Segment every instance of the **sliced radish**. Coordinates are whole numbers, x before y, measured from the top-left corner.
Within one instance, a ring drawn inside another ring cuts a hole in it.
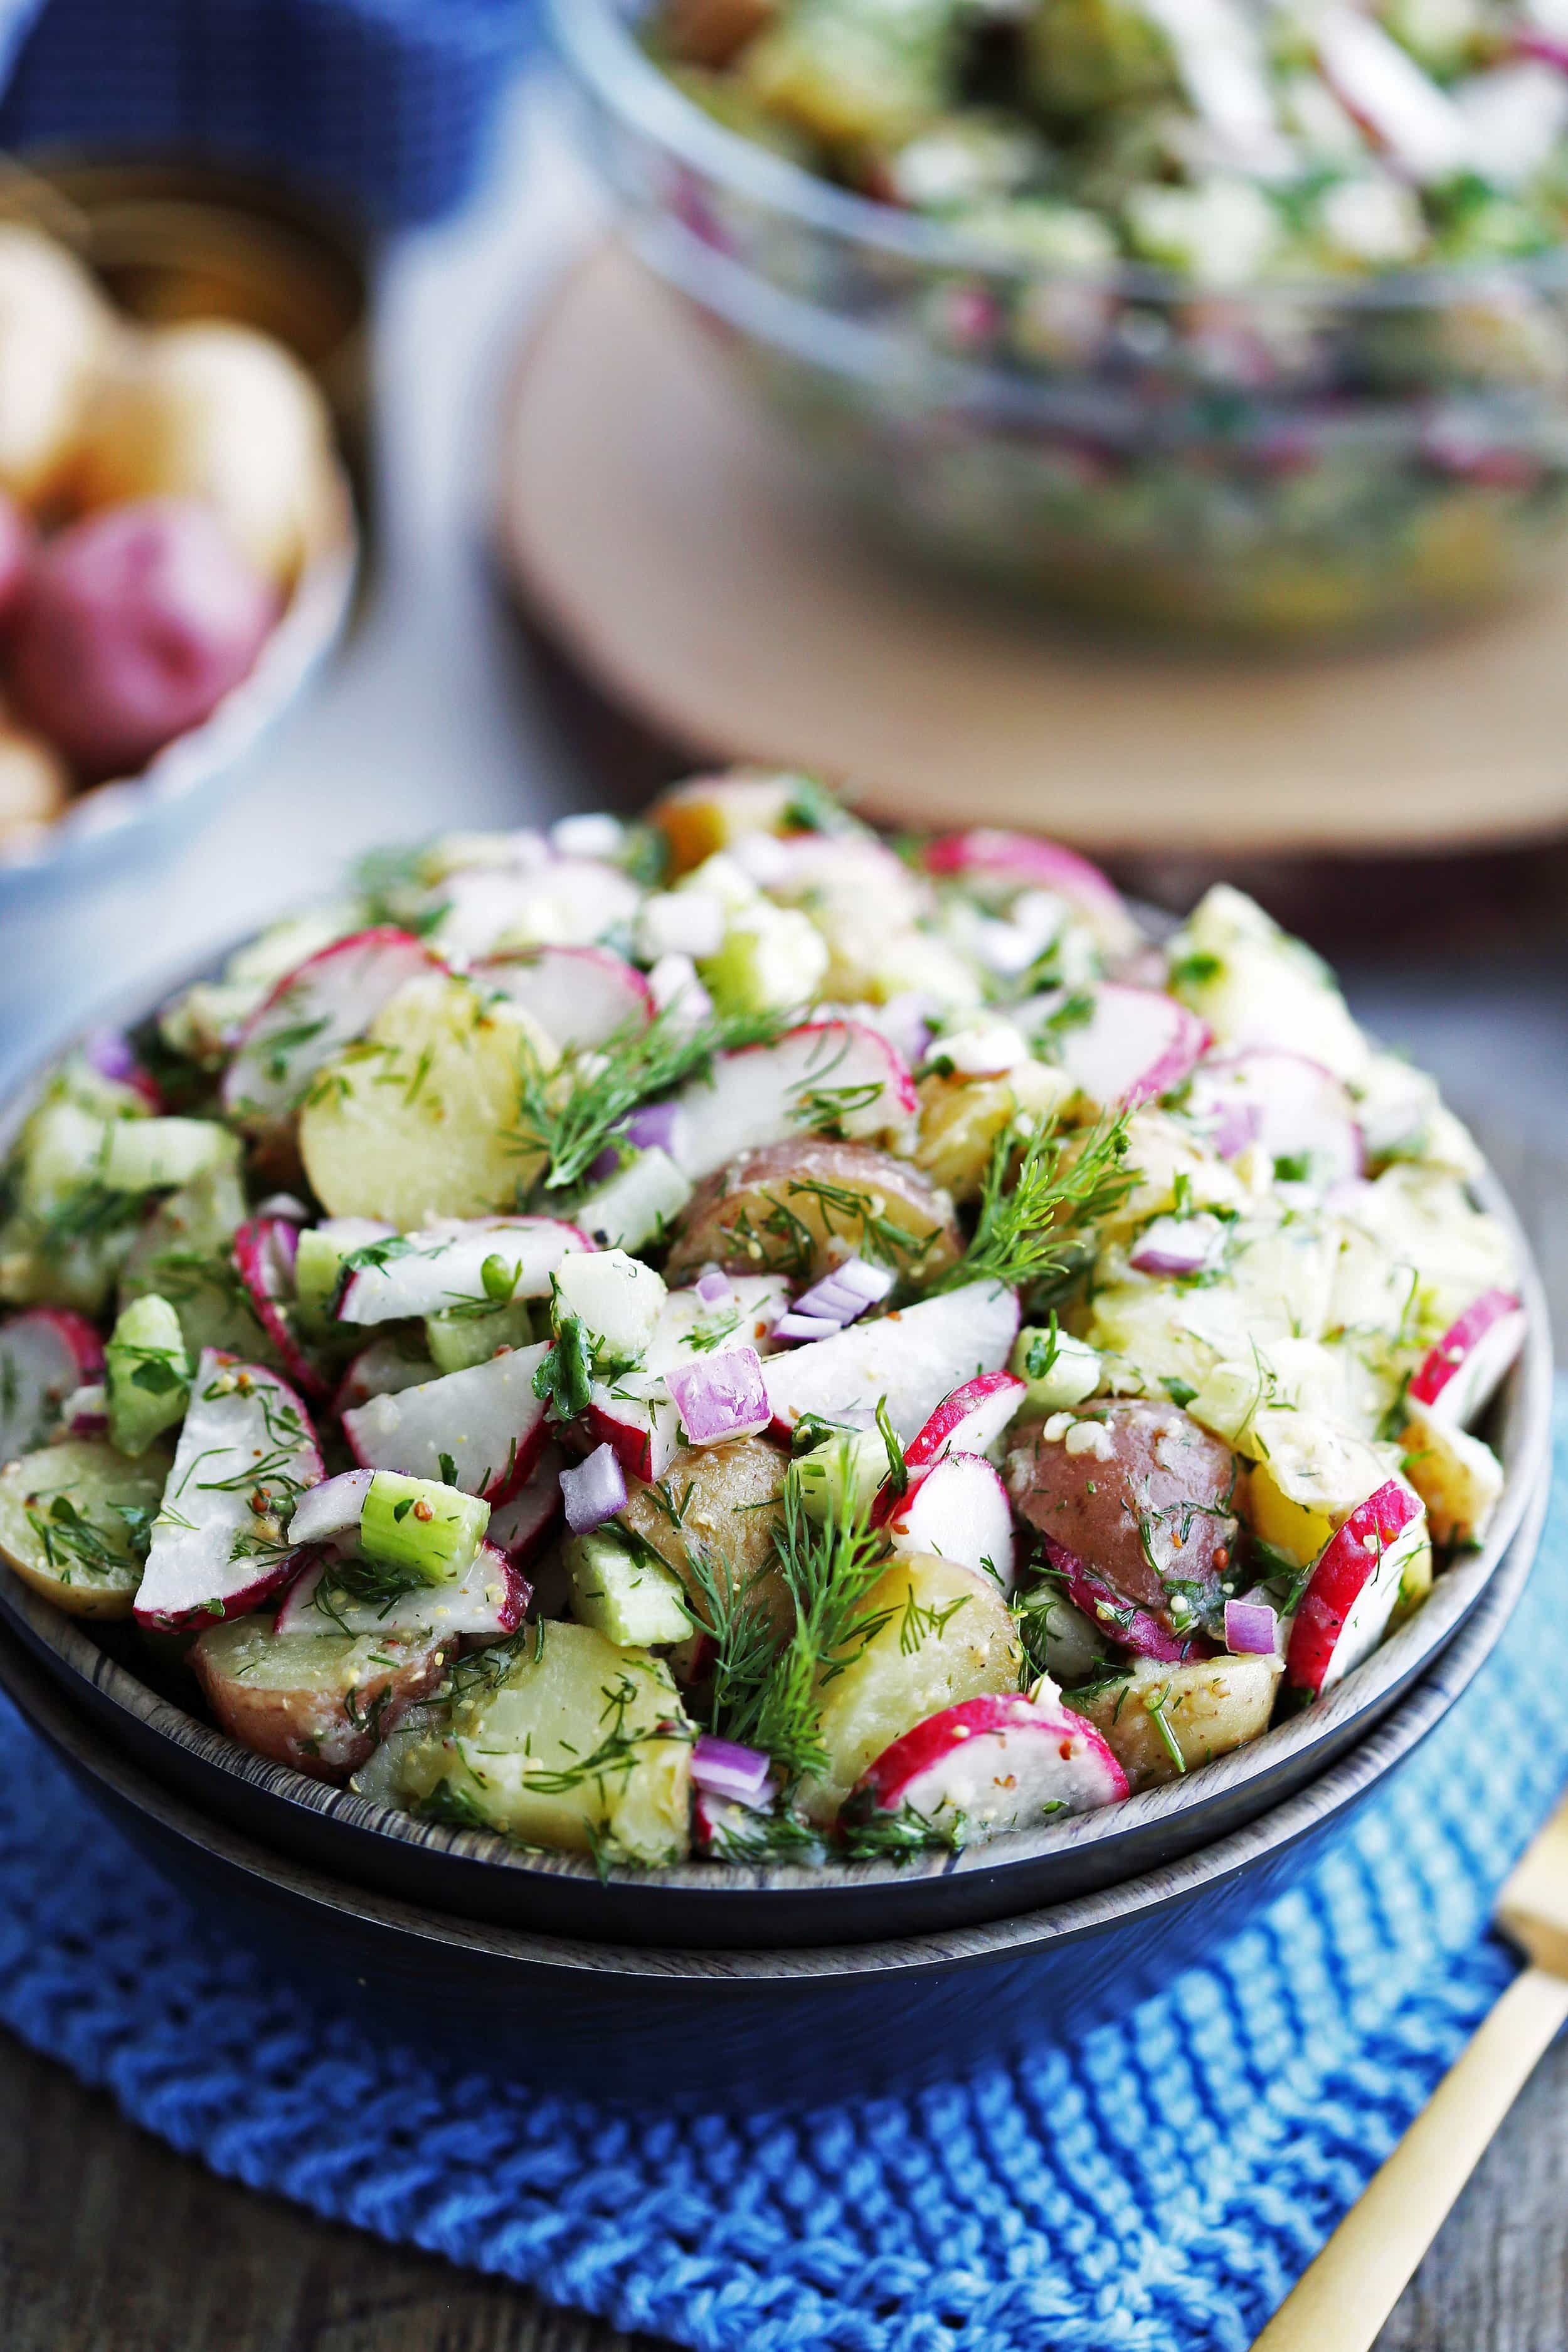
[[[906,1448],[905,1462],[911,1471],[930,1468],[950,1453],[987,1455],[1016,1416],[1027,1393],[1026,1383],[1008,1370],[999,1370],[978,1374],[944,1397]]]
[[[13,1317],[0,1326],[0,1466],[36,1447],[55,1427],[66,1400],[79,1388],[102,1381],[105,1360],[100,1336],[88,1318],[69,1309],[37,1308]]]
[[[355,1635],[428,1632],[446,1636],[500,1637],[514,1632],[522,1621],[531,1591],[527,1580],[501,1550],[486,1540],[458,1583],[437,1587],[421,1585],[389,1601],[352,1599],[342,1592],[332,1594],[330,1612],[317,1606],[317,1592],[334,1563],[318,1559],[295,1580],[279,1610],[275,1629],[279,1634],[310,1632]]]
[[[906,1064],[884,1037],[858,1021],[812,1023],[789,1031],[774,1042],[718,1055],[709,1077],[691,1081],[677,1098],[681,1114],[668,1149],[693,1182],[710,1174],[742,1150],[806,1133],[828,1133],[844,1139],[869,1139],[901,1133],[919,1108],[912,1077]]]
[[[1133,1270],[1158,1279],[1185,1279],[1206,1270],[1224,1247],[1225,1227],[1217,1218],[1205,1213],[1189,1216],[1161,1215],[1152,1220],[1131,1250],[1128,1262]]]
[[[923,860],[929,873],[1000,884],[1011,889],[1039,888],[1057,893],[1091,919],[1107,947],[1118,952],[1135,945],[1139,933],[1121,895],[1099,867],[1071,850],[1049,841],[1001,829],[975,828],[960,834],[937,837],[926,845]]]
[[[547,856],[530,865],[521,859],[503,868],[470,868],[447,876],[440,887],[447,905],[437,934],[443,948],[468,958],[492,957],[510,950],[546,945],[580,947],[591,944],[634,919],[642,897],[640,888],[615,866],[590,859]]]
[[[90,1382],[76,1388],[63,1400],[60,1410],[60,1424],[69,1436],[77,1438],[95,1437],[107,1434],[109,1426],[106,1388],[102,1382]]]
[[[1410,1402],[1425,1409],[1433,1418],[1458,1428],[1469,1428],[1486,1409],[1518,1355],[1525,1337],[1526,1318],[1518,1296],[1495,1288],[1479,1297],[1431,1349],[1409,1383]]]
[[[1209,1129],[1215,1149],[1227,1160],[1256,1142],[1273,1162],[1300,1163],[1302,1175],[1322,1189],[1361,1177],[1364,1164],[1364,1146],[1349,1092],[1341,1080],[1321,1065],[1289,1051],[1258,1048],[1203,1063],[1193,1074],[1186,1108]]]
[[[289,1523],[289,1539],[297,1546],[319,1544],[359,1529],[365,1496],[374,1474],[370,1468],[338,1474],[308,1489],[300,1498]]]
[[[299,1103],[312,1076],[344,1045],[360,1037],[384,1005],[407,982],[444,968],[427,946],[401,929],[388,926],[361,931],[321,950],[285,976],[245,1026],[221,1087],[224,1111],[244,1124],[265,1124],[283,1117]]]
[[[774,1327],[789,1296],[787,1282],[780,1276],[736,1276],[728,1282],[729,1297],[705,1298],[699,1285],[670,1291],[640,1368],[610,1382],[595,1382],[586,1419],[596,1440],[612,1444],[625,1470],[646,1483],[664,1476],[680,1444],[680,1415],[668,1385],[668,1375],[685,1366],[704,1361],[720,1347],[734,1344],[765,1356],[774,1346]]]
[[[205,1349],[200,1357],[135,1605],[135,1615],[143,1624],[166,1629],[251,1610],[289,1578],[299,1555],[288,1529],[301,1494],[322,1479],[323,1465],[308,1412],[295,1391],[274,1372]]]
[[[534,1393],[534,1377],[549,1350],[541,1345],[500,1352],[476,1366],[374,1399],[342,1415],[343,1434],[359,1465],[393,1470],[414,1476],[437,1479],[495,1503],[506,1500],[526,1482],[543,1441],[545,1401]]]
[[[341,1416],[379,1396],[396,1394],[404,1390],[435,1381],[439,1370],[429,1358],[409,1356],[397,1339],[383,1337],[358,1352],[350,1362],[333,1401],[333,1410]]]
[[[1330,7],[1313,20],[1312,30],[1325,79],[1349,112],[1370,131],[1399,169],[1421,185],[1436,185],[1464,172],[1471,163],[1470,142],[1464,118],[1452,100],[1375,19],[1353,7]]]
[[[886,1518],[887,1530],[895,1552],[933,1554],[994,1578],[1005,1591],[1011,1591],[1016,1574],[1016,1549],[1011,1509],[1003,1479],[992,1464],[974,1454],[955,1451],[949,1454],[916,1482]]]
[[[303,1348],[296,1333],[289,1307],[294,1297],[293,1267],[300,1230],[294,1223],[280,1218],[258,1216],[239,1226],[232,1245],[235,1265],[248,1295],[254,1312],[281,1357],[288,1374],[308,1394],[319,1397],[328,1393],[329,1382]]]
[[[1403,1479],[1389,1479],[1351,1514],[1329,1542],[1314,1568],[1293,1622],[1287,1654],[1287,1681],[1316,1696],[1365,1660],[1381,1642],[1395,1605],[1405,1570],[1428,1541],[1425,1512],[1417,1496]]]
[[[1152,1612],[1126,1600],[1107,1580],[1048,1535],[1042,1538],[1044,1552],[1061,1579],[1069,1599],[1103,1637],[1132,1654],[1171,1664],[1212,1654],[1213,1645],[1202,1633],[1175,1634]]]
[[[562,1498],[559,1478],[563,1461],[558,1449],[546,1444],[528,1478],[514,1496],[493,1510],[487,1532],[487,1541],[504,1553],[513,1566],[521,1568],[539,1550],[561,1515]]]
[[[868,1425],[879,1400],[885,1399],[893,1429],[905,1444],[913,1439],[946,1397],[976,1374],[1000,1371],[1005,1364],[1019,1325],[1016,1295],[1000,1284],[976,1282],[766,1360],[763,1369],[775,1433],[786,1438],[806,1412],[832,1422]]]
[[[562,1050],[601,1045],[612,1037],[648,1024],[654,1017],[654,1001],[645,977],[625,960],[602,947],[543,947],[531,951],[487,959],[472,967],[472,977],[482,991],[501,992],[538,1023]]]
[[[1032,1827],[1057,1816],[1089,1811],[1126,1797],[1130,1790],[1123,1769],[1097,1728],[1051,1696],[1030,1697],[1021,1694],[985,1694],[959,1703],[917,1725],[881,1753],[864,1773],[846,1806],[852,1816],[908,1808],[928,1821],[959,1820],[983,1836]]]
[[[1197,1016],[1169,995],[1117,982],[1107,982],[1096,992],[1089,1019],[1061,1028],[1055,1039],[1055,1053],[1063,1071],[1092,1103],[1103,1108],[1131,1108],[1163,1096],[1185,1081],[1209,1042],[1209,1032]],[[1046,1023],[1068,1002],[1065,990],[1030,1000],[1014,1013],[1014,1019],[1026,1030]]]
[[[373,1261],[350,1273],[335,1307],[340,1321],[367,1326],[436,1314],[458,1305],[505,1303],[509,1297],[546,1297],[552,1276],[569,1252],[593,1250],[592,1241],[575,1225],[546,1217],[501,1216],[470,1220],[448,1220],[373,1248]],[[494,1263],[494,1288],[485,1272]]]
[[[613,1384],[595,1382],[586,1416],[590,1430],[598,1441],[611,1444],[626,1473],[646,1483],[653,1483],[665,1475],[680,1446],[680,1412],[658,1376],[628,1375]]]

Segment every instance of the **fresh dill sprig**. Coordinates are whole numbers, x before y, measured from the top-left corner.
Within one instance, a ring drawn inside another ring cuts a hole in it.
[[[570,1055],[548,1076],[527,1055],[520,1064],[519,1118],[511,1138],[522,1154],[541,1156],[548,1164],[539,1184],[544,1192],[566,1191],[579,1183],[637,1105],[707,1071],[716,1053],[773,1041],[791,1024],[792,1013],[775,1011],[718,1014],[692,1028],[675,1007],[668,1007],[640,1030],[626,1029],[590,1053]]]
[[[358,1557],[332,1563],[324,1572],[312,1597],[312,1608],[337,1624],[345,1635],[353,1632],[342,1612],[353,1604],[370,1605],[384,1618],[399,1601],[426,1582],[422,1577],[389,1564]]]
[[[1133,1181],[1120,1165],[1128,1142],[1128,1116],[1104,1117],[1082,1135],[1058,1133],[1051,1120],[1043,1121],[1028,1138],[1014,1173],[1017,1137],[1006,1129],[997,1139],[984,1181],[974,1234],[963,1258],[932,1286],[940,1292],[987,1278],[1024,1291],[1062,1274],[1072,1262],[1074,1239],[1121,1203]]]
[[[896,1809],[879,1809],[841,1822],[837,1842],[837,1851],[846,1860],[889,1860],[903,1864],[935,1850],[957,1851],[965,1842],[967,1824],[964,1815],[955,1812],[936,1820],[907,1803]]]
[[[755,1696],[741,1737],[766,1751],[788,1783],[825,1770],[829,1760],[821,1738],[822,1692],[854,1659],[887,1620],[888,1612],[867,1608],[868,1596],[882,1573],[889,1553],[888,1538],[854,1507],[852,1480],[841,1480],[842,1496],[825,1522],[815,1521],[804,1507],[797,1474],[792,1469],[785,1481],[783,1510],[774,1533],[779,1564],[795,1604],[795,1624]]]

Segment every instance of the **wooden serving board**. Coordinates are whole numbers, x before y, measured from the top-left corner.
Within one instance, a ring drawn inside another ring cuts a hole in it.
[[[915,825],[984,821],[1031,825],[1107,854],[1172,852],[1226,857],[1365,852],[1407,856],[1529,841],[1568,828],[1568,583],[1469,629],[1413,646],[1317,661],[1165,655],[1074,638],[1047,618],[932,581],[877,547],[820,491],[789,437],[755,403],[713,338],[618,245],[605,244],[569,274],[535,325],[508,389],[502,441],[498,526],[504,563],[535,616],[607,696],[695,757],[754,757],[855,780],[868,813]]]

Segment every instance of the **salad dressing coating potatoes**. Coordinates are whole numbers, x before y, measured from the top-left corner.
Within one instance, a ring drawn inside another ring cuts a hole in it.
[[[1105,877],[1051,845],[989,830],[890,847],[805,777],[696,778],[635,825],[606,816],[375,855],[334,901],[276,927],[137,1029],[66,1058],[22,1121],[0,1192],[0,1558],[62,1610],[132,1618],[130,1640],[183,1631],[193,1696],[254,1752],[431,1819],[620,1868],[889,1860],[1049,1823],[1206,1767],[1350,1675],[1422,1601],[1457,1548],[1483,1542],[1504,1481],[1485,1427],[1524,1332],[1507,1237],[1470,1196],[1475,1151],[1428,1082],[1364,1040],[1325,967],[1233,889],[1215,889],[1164,947],[1145,941]],[[852,945],[846,908],[888,882]]]

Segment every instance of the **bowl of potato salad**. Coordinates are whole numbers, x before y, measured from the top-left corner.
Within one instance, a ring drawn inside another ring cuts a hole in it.
[[[1401,0],[1256,8],[1245,0],[1030,0],[1004,7],[914,0],[556,0],[556,37],[581,88],[595,158],[624,204],[637,252],[689,301],[827,483],[902,548],[1079,613],[1173,635],[1319,644],[1424,626],[1494,604],[1561,563],[1568,478],[1568,23],[1557,0]]]
[[[1327,968],[1237,890],[1219,885],[1162,939],[1081,856],[1036,837],[984,829],[890,843],[805,776],[734,772],[674,788],[637,824],[579,815],[540,834],[458,835],[367,859],[348,887],[85,1038],[45,1071],[8,1121],[0,1238],[0,1601],[14,1629],[144,1764],[238,1825],[351,1875],[478,1916],[674,1942],[795,1942],[982,1919],[1103,1886],[1234,1831],[1323,1773],[1428,1669],[1494,1580],[1543,1476],[1549,1342],[1529,1256],[1505,1201],[1429,1078],[1362,1034]]]

